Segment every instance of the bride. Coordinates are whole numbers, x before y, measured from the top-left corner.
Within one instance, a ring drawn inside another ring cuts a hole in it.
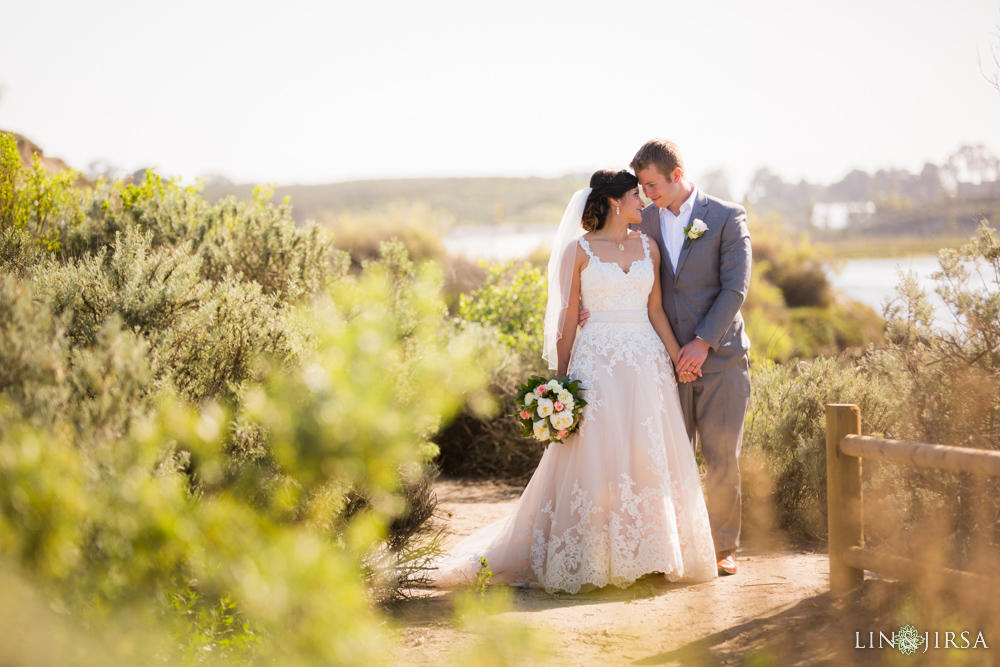
[[[648,573],[662,573],[669,581],[704,581],[718,576],[714,547],[695,457],[685,430],[672,364],[680,349],[663,310],[659,277],[659,250],[644,234],[630,231],[628,225],[639,222],[643,206],[636,178],[629,172],[600,170],[592,176],[589,187],[574,193],[560,225],[548,267],[549,285],[543,356],[556,373],[581,380],[587,402],[580,429],[561,443],[550,444],[511,514],[462,540],[431,575],[436,586],[456,586],[475,582],[481,556],[486,558],[495,583],[535,586],[572,593],[611,584],[624,588]],[[576,330],[581,299],[591,313],[585,327]],[[685,372],[681,381],[694,379]]]

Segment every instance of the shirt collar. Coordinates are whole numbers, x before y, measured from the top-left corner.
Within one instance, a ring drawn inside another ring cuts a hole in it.
[[[698,187],[692,183],[692,192],[679,209],[678,217],[691,210],[697,198],[698,192]],[[665,214],[671,212],[666,208],[660,208],[659,213],[661,217]]]
[[[683,212],[686,210],[691,210],[696,199],[698,193],[698,189],[696,185],[692,184],[692,191],[689,197],[685,201],[680,210]]]

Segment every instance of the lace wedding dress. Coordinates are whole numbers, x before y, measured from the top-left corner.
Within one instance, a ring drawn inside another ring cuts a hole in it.
[[[495,583],[535,586],[574,593],[584,587],[627,586],[645,574],[661,571],[669,580],[704,581],[718,576],[714,548],[696,461],[684,427],[675,380],[666,351],[649,321],[647,303],[655,279],[647,236],[641,235],[645,258],[634,261],[626,274],[617,263],[602,261],[592,253],[586,238],[578,241],[590,258],[580,275],[582,300],[591,317],[575,338],[568,375],[583,382],[586,401],[581,428],[564,442],[550,444],[511,515],[488,526],[461,541],[431,575],[435,586],[459,586],[475,581],[480,557],[486,557]]]

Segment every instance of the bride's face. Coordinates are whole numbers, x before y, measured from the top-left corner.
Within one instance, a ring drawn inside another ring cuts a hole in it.
[[[641,222],[641,213],[645,205],[639,193],[638,186],[632,190],[627,192],[622,198],[620,203],[621,215],[625,219],[628,224],[636,224]]]

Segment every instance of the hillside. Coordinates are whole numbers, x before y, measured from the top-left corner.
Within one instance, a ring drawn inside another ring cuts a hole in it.
[[[368,180],[316,185],[293,185],[276,187],[276,198],[290,197],[295,219],[301,222],[310,218],[322,222],[340,214],[376,211],[397,203],[424,202],[434,211],[447,215],[457,224],[473,224],[558,222],[565,206],[574,191],[586,185],[586,175],[574,175],[560,178],[431,178]],[[216,179],[206,184],[203,194],[208,201],[214,202],[229,194],[243,200],[249,198],[255,186],[248,184],[234,184],[224,179]]]

